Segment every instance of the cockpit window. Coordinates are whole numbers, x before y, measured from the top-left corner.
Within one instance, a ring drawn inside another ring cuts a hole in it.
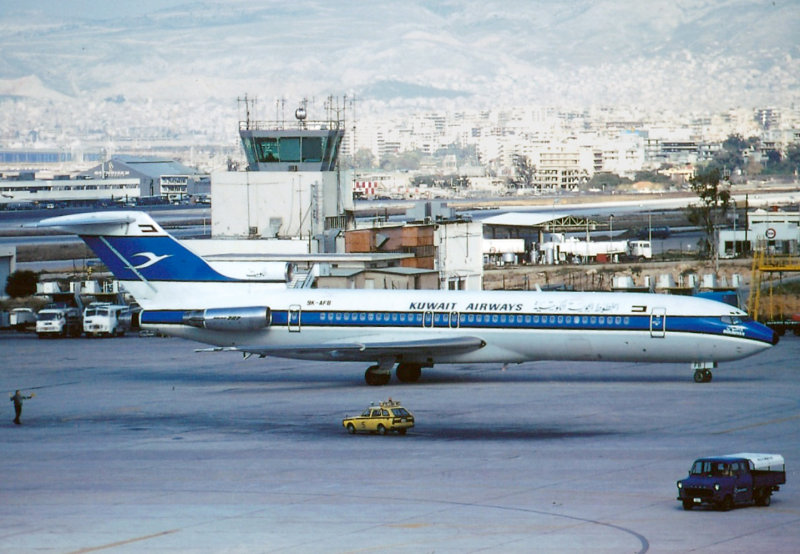
[[[738,316],[722,316],[721,319],[722,322],[729,325],[737,325],[742,323],[742,318]]]

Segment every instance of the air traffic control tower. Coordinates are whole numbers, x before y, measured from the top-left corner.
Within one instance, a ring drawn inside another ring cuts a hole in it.
[[[248,171],[270,171],[293,172],[304,171],[327,172],[335,171],[340,147],[344,134],[343,121],[336,120],[318,121],[307,121],[306,107],[300,107],[295,112],[296,123],[290,128],[283,122],[261,122],[248,119],[240,122],[239,132],[248,163]]]
[[[339,170],[338,159],[345,128],[341,110],[331,97],[325,102],[326,118],[309,120],[305,101],[295,110],[293,118],[278,118],[272,121],[256,121],[251,118],[252,100],[244,98],[246,117],[239,124],[239,133],[248,164],[246,170],[221,172],[212,174],[212,237],[217,238],[301,238],[318,243],[312,249],[318,252],[330,251],[330,245],[325,245],[325,237],[347,228],[353,220],[352,176]]]

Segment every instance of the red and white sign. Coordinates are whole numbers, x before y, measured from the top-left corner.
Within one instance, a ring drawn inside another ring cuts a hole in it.
[[[773,228],[768,228],[765,233],[766,238],[771,240],[775,238],[777,233],[775,229]]]
[[[377,182],[369,181],[354,181],[353,186],[353,191],[361,194],[365,196],[374,196],[377,190],[378,184]]]

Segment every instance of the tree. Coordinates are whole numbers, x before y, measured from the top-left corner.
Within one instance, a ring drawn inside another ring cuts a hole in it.
[[[361,148],[354,154],[353,159],[353,166],[357,169],[370,169],[375,167],[375,158],[371,150],[367,148]]]
[[[515,156],[513,160],[514,165],[515,175],[509,178],[509,184],[518,189],[523,188],[532,188],[535,183],[536,169],[535,165],[532,164],[527,156]]]
[[[743,153],[748,147],[748,142],[740,134],[734,134],[728,136],[721,144],[721,149],[714,154],[713,158],[709,163],[709,168],[717,168],[722,170],[731,171],[744,166],[744,157]]]
[[[634,181],[647,181],[655,183],[671,184],[671,180],[669,176],[659,173],[656,171],[649,171],[644,170],[635,172]]]
[[[421,160],[424,155],[418,151],[404,151],[396,154],[389,154],[380,161],[380,168],[386,171],[401,170],[415,170],[419,169]]]
[[[586,187],[601,189],[604,191],[613,189],[621,185],[627,185],[633,182],[629,179],[625,178],[611,172],[596,172],[588,182]]]
[[[38,274],[29,270],[19,270],[10,274],[7,279],[7,283],[5,288],[6,294],[13,298],[19,298],[33,295],[36,291],[36,285],[38,281]]]
[[[715,233],[718,220],[726,214],[730,199],[730,191],[726,188],[720,186],[721,174],[719,168],[713,167],[702,173],[698,173],[690,181],[691,188],[698,197],[700,204],[692,204],[686,208],[686,214],[689,221],[693,224],[699,226],[704,235],[699,242],[701,253],[710,258],[715,256],[718,247]]]

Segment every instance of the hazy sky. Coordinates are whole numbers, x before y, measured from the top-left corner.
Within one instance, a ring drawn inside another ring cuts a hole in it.
[[[101,20],[116,17],[127,17],[145,14],[152,11],[189,3],[185,0],[28,0],[0,0],[0,16],[12,13],[29,13],[35,10],[44,14],[49,14],[55,17],[94,19]]]

